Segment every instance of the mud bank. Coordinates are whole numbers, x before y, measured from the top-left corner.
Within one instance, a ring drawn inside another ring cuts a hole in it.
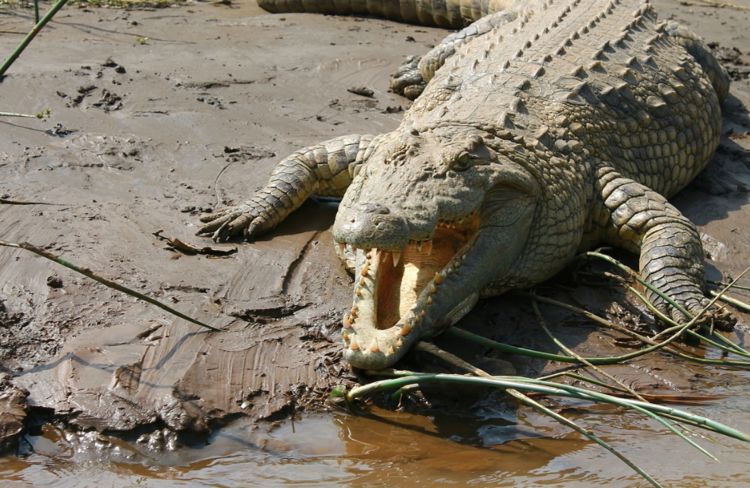
[[[328,230],[336,210],[332,206],[310,201],[278,229],[253,244],[214,245],[194,235],[198,213],[244,199],[263,184],[278,159],[303,146],[341,134],[382,132],[395,128],[408,101],[387,92],[388,78],[406,55],[423,53],[445,35],[445,31],[377,20],[308,15],[265,15],[250,1],[238,4],[196,4],[159,10],[64,9],[18,61],[0,87],[0,110],[33,113],[51,109],[49,120],[0,119],[0,196],[10,202],[44,202],[32,205],[0,203],[0,239],[28,241],[168,303],[225,332],[210,333],[19,250],[0,249],[0,366],[18,387],[28,391],[27,405],[50,412],[74,425],[104,431],[127,431],[144,426],[202,433],[232,418],[277,419],[307,408],[322,410],[330,387],[356,379],[340,359],[339,319],[351,303],[350,278],[336,259]],[[750,156],[750,104],[748,12],[668,0],[656,2],[662,18],[676,17],[714,43],[735,81],[725,109],[724,136],[713,165],[674,201],[705,233],[712,278],[736,275],[750,262]],[[463,323],[504,341],[543,348],[533,316],[515,299],[485,300]],[[622,368],[621,375],[662,388],[701,388],[697,378],[716,375],[667,361]],[[562,338],[590,354],[608,352],[612,339],[564,314],[554,314]],[[638,309],[610,305],[621,297],[616,290],[580,288],[573,297],[621,321],[642,322]],[[25,9],[0,9],[0,52],[9,52],[31,24],[32,12]],[[160,236],[237,252],[224,257],[186,255],[169,248]],[[513,359],[519,372],[537,372],[548,366]],[[346,91],[362,85],[374,91],[372,99]],[[498,358],[491,355],[481,360],[488,370]],[[750,322],[740,313],[740,335]],[[468,350],[477,359],[487,352]]]

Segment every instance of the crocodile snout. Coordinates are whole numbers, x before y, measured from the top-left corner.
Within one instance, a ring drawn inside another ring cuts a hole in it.
[[[334,239],[339,242],[344,242],[360,248],[401,248],[408,242],[408,228],[406,220],[392,212],[387,206],[377,203],[365,202],[367,203],[358,203],[352,207],[342,207],[337,214],[333,229]]]

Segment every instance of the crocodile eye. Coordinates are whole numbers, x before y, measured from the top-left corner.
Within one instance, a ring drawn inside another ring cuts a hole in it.
[[[471,167],[473,162],[473,158],[471,154],[467,153],[461,153],[457,158],[453,160],[450,166],[452,170],[459,171],[464,171]]]

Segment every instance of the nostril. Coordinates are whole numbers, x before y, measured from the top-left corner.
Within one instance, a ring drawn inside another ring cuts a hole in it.
[[[391,213],[390,211],[386,206],[376,203],[362,203],[358,206],[360,211],[372,214],[379,214],[383,215]]]

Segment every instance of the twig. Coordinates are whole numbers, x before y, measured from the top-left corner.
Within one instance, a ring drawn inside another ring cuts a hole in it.
[[[63,266],[103,284],[108,287],[149,303],[171,314],[212,331],[220,332],[221,330],[184,314],[153,298],[147,296],[114,282],[100,276],[88,269],[79,267],[40,248],[26,242],[18,243],[9,242],[0,240],[0,246],[23,249],[31,252]]]
[[[36,201],[25,201],[9,199],[4,198],[0,198],[0,204],[17,205],[37,205],[60,206],[65,206],[68,204],[46,202]]]
[[[235,161],[230,161],[222,167],[216,176],[214,182],[214,190],[216,198],[217,204],[217,208],[223,206],[224,202],[219,193],[219,188],[218,184],[219,180],[222,175]]]
[[[736,280],[732,280],[731,283],[734,283],[734,288],[737,289],[746,291],[750,291],[750,286],[748,286],[736,284]],[[707,280],[707,283],[717,286],[718,286],[722,287],[727,285],[727,283],[719,281],[717,281]]]
[[[51,20],[54,16],[67,2],[67,0],[58,0],[48,12],[44,16],[40,21],[38,21],[32,29],[0,67],[0,82],[8,69],[15,61],[46,24]]]
[[[477,376],[484,377],[493,377],[490,374],[466,361],[451,353],[446,351],[431,343],[423,341],[421,341],[416,344],[415,349],[432,354],[446,362],[466,371]]]

